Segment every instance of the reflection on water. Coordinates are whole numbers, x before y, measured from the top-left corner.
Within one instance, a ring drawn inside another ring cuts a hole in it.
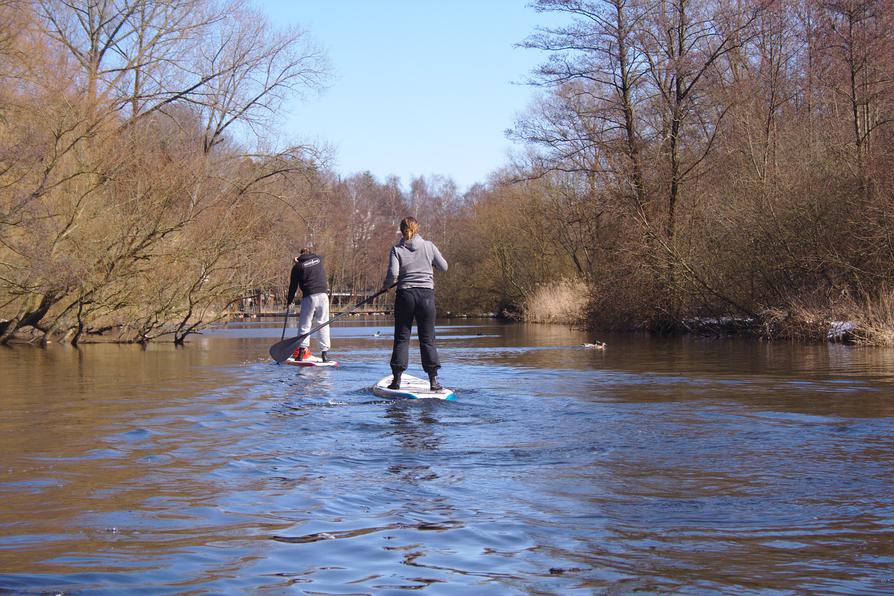
[[[894,390],[894,351],[736,341],[609,336],[606,352],[583,349],[592,338],[560,326],[514,325],[474,321],[439,327],[444,381],[458,392],[457,402],[388,401],[372,395],[370,385],[389,373],[390,323],[380,320],[337,327],[332,336],[339,369],[299,369],[269,363],[266,349],[279,338],[279,325],[234,325],[197,338],[182,350],[169,346],[20,347],[0,350],[0,497],[0,591],[24,592],[305,593],[371,593],[418,590],[434,593],[749,592],[891,593],[894,589]],[[410,355],[418,369],[418,347]]]

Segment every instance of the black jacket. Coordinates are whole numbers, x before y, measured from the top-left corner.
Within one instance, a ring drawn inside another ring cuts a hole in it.
[[[287,304],[291,304],[299,287],[304,297],[314,294],[328,292],[328,286],[322,257],[312,253],[307,253],[300,256],[291,271],[291,276],[287,299]]]

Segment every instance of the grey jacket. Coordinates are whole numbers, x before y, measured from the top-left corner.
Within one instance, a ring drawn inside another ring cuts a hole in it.
[[[408,241],[402,240],[391,249],[389,257],[389,264],[383,287],[390,287],[396,279],[399,289],[406,288],[434,288],[433,277],[433,266],[443,271],[448,270],[448,265],[438,249],[432,242],[424,240],[420,235],[416,234]]]

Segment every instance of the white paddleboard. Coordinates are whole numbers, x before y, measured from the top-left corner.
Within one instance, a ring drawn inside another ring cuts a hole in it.
[[[290,357],[282,363],[295,366],[314,367],[327,367],[338,366],[338,361],[331,360],[324,362],[321,357],[311,356],[308,358],[300,361]]]
[[[394,398],[427,399],[456,400],[455,393],[450,389],[445,388],[439,391],[431,391],[429,381],[405,374],[401,377],[400,389],[394,390],[388,388],[392,380],[393,376],[387,376],[374,385],[372,389],[373,393],[381,397]]]

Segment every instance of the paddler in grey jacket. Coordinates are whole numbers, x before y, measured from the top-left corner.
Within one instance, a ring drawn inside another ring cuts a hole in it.
[[[436,378],[440,364],[435,342],[435,322],[436,314],[433,275],[433,267],[443,271],[448,270],[448,264],[436,246],[419,235],[419,224],[415,218],[407,217],[400,222],[400,230],[403,237],[390,251],[388,269],[383,288],[390,288],[396,279],[397,285],[394,313],[395,321],[393,350],[390,363],[393,375],[389,389],[399,389],[402,373],[407,369],[409,345],[414,318],[416,322],[423,368],[429,376],[431,391],[440,391],[442,387]]]

